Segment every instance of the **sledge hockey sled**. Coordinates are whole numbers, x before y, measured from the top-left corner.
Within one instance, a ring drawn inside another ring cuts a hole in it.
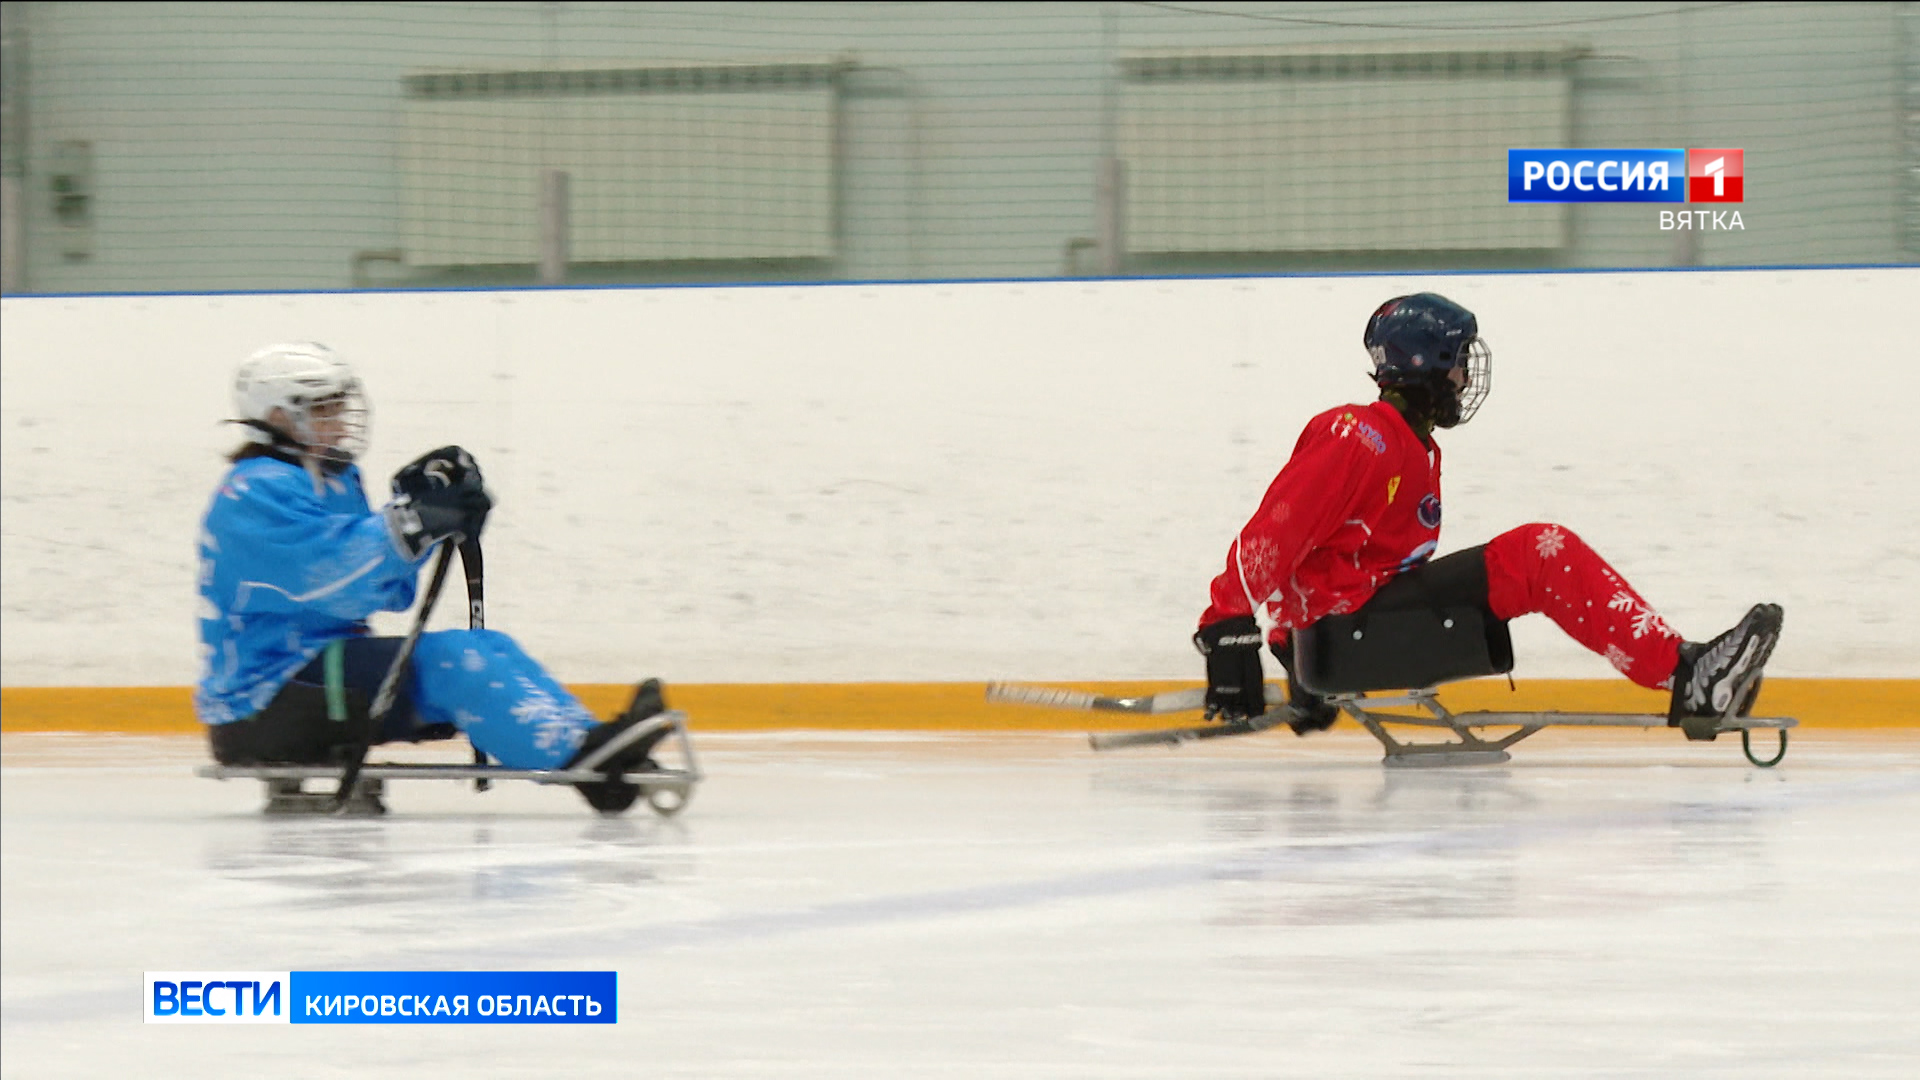
[[[1666,715],[1543,711],[1527,712],[1481,711],[1454,713],[1437,701],[1438,686],[1450,681],[1512,672],[1513,652],[1506,624],[1472,606],[1418,607],[1331,617],[1293,635],[1293,672],[1303,685],[1364,727],[1384,747],[1383,765],[1396,767],[1496,764],[1511,760],[1508,748],[1549,726],[1668,728]],[[1746,760],[1765,769],[1783,760],[1794,718],[1742,716],[1759,690],[1761,673],[1755,671],[1733,691],[1727,708],[1720,716],[1682,719],[1680,726],[1688,740],[1709,741],[1738,730]],[[1126,699],[1053,688],[994,683],[987,686],[988,701],[1152,715],[1197,711],[1203,707],[1205,690],[1195,689]],[[1256,733],[1282,724],[1294,716],[1279,688],[1267,687],[1268,713],[1258,718],[1149,731],[1091,734],[1088,740],[1095,751],[1143,745],[1178,745],[1190,741]],[[1442,730],[1454,738],[1442,741],[1407,742],[1389,730],[1389,724]],[[1769,759],[1755,754],[1750,736],[1757,729],[1775,729],[1778,749]],[[1481,735],[1488,728],[1512,728],[1502,735]],[[1416,708],[1415,714],[1380,710]]]
[[[591,769],[528,770],[483,763],[366,763],[344,802],[337,798],[337,789],[346,767],[338,764],[229,766],[216,764],[197,767],[196,776],[215,779],[254,779],[264,782],[267,798],[263,813],[271,815],[323,815],[337,812],[349,816],[377,816],[386,813],[384,798],[386,782],[411,779],[473,780],[476,790],[485,791],[495,780],[528,780],[541,785],[566,785],[606,783],[608,775]],[[677,748],[678,766],[622,773],[619,779],[636,790],[635,798],[620,806],[620,799],[595,804],[603,815],[618,815],[642,797],[659,816],[670,817],[684,809],[702,777],[686,727],[686,714],[669,709],[648,720],[648,728],[670,727],[660,746],[671,744]],[[316,790],[306,790],[306,781],[321,782]]]

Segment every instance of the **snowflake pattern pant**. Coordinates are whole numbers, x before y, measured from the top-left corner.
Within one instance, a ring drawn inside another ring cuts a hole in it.
[[[1679,635],[1597,554],[1575,534],[1559,525],[1535,523],[1521,526],[1496,537],[1485,546],[1489,609],[1498,619],[1509,620],[1523,614],[1544,613],[1580,644],[1604,657],[1621,673],[1644,688],[1667,689],[1678,658]]]
[[[597,721],[585,707],[509,637],[495,630],[455,630],[422,633],[413,658],[410,689],[417,712],[426,721],[455,724],[474,745],[508,768],[555,769],[568,761]]]

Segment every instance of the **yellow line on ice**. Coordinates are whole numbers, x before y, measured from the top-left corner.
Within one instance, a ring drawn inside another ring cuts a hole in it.
[[[695,730],[841,729],[858,730],[1084,731],[1161,727],[1183,722],[1180,716],[1143,717],[986,703],[984,683],[834,683],[826,684],[668,684],[668,704],[687,713]],[[193,733],[201,730],[192,712],[189,689],[181,687],[11,687],[0,689],[0,730],[11,732]],[[1762,692],[1755,714],[1793,717],[1809,728],[1920,727],[1920,679],[1769,679]],[[1451,709],[1664,712],[1667,697],[1620,680],[1520,680],[1512,691],[1504,679],[1480,679],[1449,685],[1439,697]],[[1120,697],[1195,687],[1193,682],[1063,682],[1047,684]],[[624,706],[629,686],[590,684],[570,687],[597,715],[609,716]]]

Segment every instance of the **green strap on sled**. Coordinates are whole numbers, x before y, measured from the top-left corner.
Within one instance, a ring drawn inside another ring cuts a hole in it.
[[[326,646],[324,653],[324,686],[328,720],[335,722],[345,722],[348,718],[344,681],[344,639],[337,639]]]

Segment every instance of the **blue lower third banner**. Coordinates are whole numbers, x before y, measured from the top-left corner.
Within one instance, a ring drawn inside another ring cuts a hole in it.
[[[150,1023],[437,1024],[530,1024],[615,1023],[617,1015],[617,972],[586,972],[295,972],[147,972],[145,1019]]]

